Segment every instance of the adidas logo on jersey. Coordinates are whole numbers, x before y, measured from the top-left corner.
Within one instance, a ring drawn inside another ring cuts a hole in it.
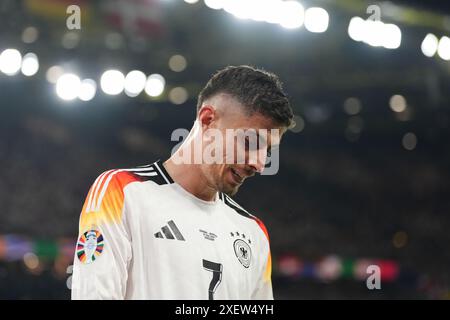
[[[183,236],[178,228],[175,224],[173,220],[167,222],[168,225],[162,227],[160,232],[158,232],[154,234],[155,238],[170,239],[176,239],[181,241],[185,241],[184,237]]]

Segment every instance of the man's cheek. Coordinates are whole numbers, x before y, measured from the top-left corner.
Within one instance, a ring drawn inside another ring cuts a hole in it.
[[[279,149],[277,148],[273,150],[272,150],[271,154],[266,157],[265,166],[265,167],[261,175],[274,175],[278,173],[279,167]]]

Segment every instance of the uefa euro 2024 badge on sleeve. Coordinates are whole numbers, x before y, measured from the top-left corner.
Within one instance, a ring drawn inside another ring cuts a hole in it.
[[[104,247],[104,242],[103,235],[96,228],[92,228],[82,234],[78,240],[76,249],[78,258],[81,263],[85,264],[89,264],[95,261],[102,254]]]

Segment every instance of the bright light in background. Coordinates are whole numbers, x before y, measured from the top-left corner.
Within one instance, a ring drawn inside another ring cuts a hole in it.
[[[186,68],[187,64],[187,62],[184,56],[180,55],[173,55],[169,60],[169,67],[172,71],[176,72],[180,72],[184,70]]]
[[[117,50],[123,47],[124,45],[124,38],[120,33],[116,32],[110,32],[106,34],[104,41],[107,48],[113,50]]]
[[[343,107],[345,112],[349,115],[355,115],[361,112],[362,106],[361,102],[358,98],[354,97],[348,97],[344,102],[344,103]]]
[[[37,55],[33,53],[26,53],[22,60],[21,72],[26,76],[31,76],[35,74],[36,74],[39,69],[39,63]]]
[[[450,60],[450,38],[445,36],[444,36],[440,39],[438,47],[438,54],[442,59],[446,60]]]
[[[313,8],[308,8],[305,12],[305,22],[304,20],[305,27],[308,31],[316,33],[321,33],[326,31],[328,27],[329,21],[329,15],[327,11],[325,9],[317,7],[311,7]]]
[[[77,32],[69,31],[64,34],[61,41],[63,47],[67,49],[73,49],[78,46],[81,38],[80,39],[80,34]]]
[[[95,81],[91,79],[86,79],[81,82],[81,84],[79,90],[78,98],[83,101],[89,101],[93,99],[95,97],[97,86]]]
[[[304,21],[304,8],[299,2],[295,1],[285,1],[280,3],[280,7],[282,14],[281,18],[280,25],[285,28],[290,29],[298,28],[302,26]]]
[[[327,281],[336,280],[342,274],[343,268],[343,264],[341,259],[337,256],[328,256],[318,263],[317,272],[317,276],[322,280]]]
[[[295,123],[295,126],[292,128],[290,130],[295,133],[299,133],[303,131],[305,127],[305,123],[304,119],[300,116],[295,114],[293,119]]]
[[[398,112],[399,113],[405,111],[405,110],[407,107],[406,99],[401,95],[395,95],[391,97],[389,103],[390,107],[394,112]]]
[[[184,0],[186,3],[193,4],[198,2],[198,0]]]
[[[364,23],[366,27],[363,42],[375,47],[383,46],[383,43],[385,35],[385,31],[383,22],[379,21],[366,20]]]
[[[35,254],[31,252],[27,252],[23,257],[23,261],[27,268],[31,270],[34,270],[38,268],[39,266],[39,259],[36,254]]]
[[[49,68],[46,73],[46,77],[47,81],[53,84],[57,84],[56,83],[60,76],[61,76],[64,74],[64,70],[61,66],[57,66],[57,65]]]
[[[101,77],[100,84],[101,88],[106,94],[111,95],[117,95],[121,93],[124,89],[125,81],[125,77],[122,72],[121,72],[117,70],[106,70]]]
[[[169,100],[174,104],[178,105],[182,104],[186,102],[188,98],[188,93],[186,89],[182,87],[176,87],[169,91]]]
[[[264,21],[272,23],[280,23],[282,18],[281,5],[282,1],[278,0],[230,0],[223,3],[223,9],[229,13],[241,19],[251,19],[255,21]]]
[[[415,149],[417,145],[417,137],[414,133],[410,132],[409,132],[405,134],[402,139],[402,144],[405,149],[409,151],[411,151]]]
[[[36,41],[39,35],[39,34],[38,30],[34,27],[30,26],[30,27],[25,28],[22,33],[22,40],[23,42],[28,44],[32,43]]]
[[[234,15],[236,17],[242,19],[247,19],[251,17],[252,11],[253,0],[228,0],[223,2],[223,9],[227,12]]]
[[[128,96],[133,97],[135,97],[139,95],[144,89],[146,85],[147,76],[141,71],[137,70],[133,70],[128,73],[125,79],[125,92]]]
[[[262,21],[279,24],[287,29],[296,29],[303,25],[305,17],[305,11],[303,6],[297,1],[287,0],[289,1],[275,0],[204,0],[206,7],[217,10],[222,9],[240,19],[251,19],[255,21]],[[328,14],[323,8],[312,8],[320,10],[311,10],[312,16],[310,22],[311,30],[317,30],[311,32],[324,32],[328,27]]]
[[[356,41],[361,41],[376,47],[381,46],[388,49],[395,49],[399,47],[401,43],[402,34],[400,29],[397,25],[393,24],[386,24],[380,21],[364,20],[359,17],[353,17],[350,21],[348,29],[348,33],[351,38]]]
[[[206,6],[207,6],[212,9],[218,10],[223,8],[224,1],[222,0],[204,0]]]
[[[145,88],[145,91],[149,96],[154,97],[161,95],[164,90],[165,84],[165,79],[159,74],[153,74],[148,77]]]
[[[277,0],[263,0],[257,7],[255,10],[255,17],[259,19],[258,15],[259,16],[261,16],[263,20],[269,23],[272,23],[277,24],[281,22],[283,13],[282,9],[280,5],[281,1]]]
[[[358,17],[353,17],[350,21],[348,29],[348,33],[350,37],[351,38],[356,41],[363,41],[365,33],[365,26],[366,28],[365,22],[362,18]]]
[[[434,56],[438,49],[439,40],[438,39],[434,34],[428,33],[430,34],[427,34],[422,42],[421,47],[422,52],[425,56],[430,57]]]
[[[21,68],[22,62],[22,58],[21,54],[18,50],[14,49],[5,49],[0,55],[0,71],[1,71],[7,75],[12,76],[10,75],[15,75]]]
[[[396,49],[400,46],[402,37],[400,28],[397,25],[393,24],[385,24],[382,30],[384,31],[383,33],[384,37],[383,46],[388,49]]]
[[[80,79],[77,75],[68,73],[63,75],[59,77],[56,83],[56,92],[58,96],[62,99],[67,101],[72,100],[78,97],[80,90],[81,83]]]
[[[274,1],[272,0],[260,0],[258,5],[254,7],[252,12],[251,19],[257,21],[265,21],[270,22],[267,20],[270,20],[270,16],[273,15],[272,9]]]

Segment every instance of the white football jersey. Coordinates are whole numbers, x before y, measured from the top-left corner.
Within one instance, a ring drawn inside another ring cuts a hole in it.
[[[200,200],[171,179],[160,160],[152,164],[136,168],[111,170],[103,173],[96,179],[88,194],[80,216],[79,235],[75,254],[72,281],[72,299],[211,299],[273,299],[271,280],[271,258],[267,230],[259,219],[251,215],[228,196],[219,192],[214,202]]]

